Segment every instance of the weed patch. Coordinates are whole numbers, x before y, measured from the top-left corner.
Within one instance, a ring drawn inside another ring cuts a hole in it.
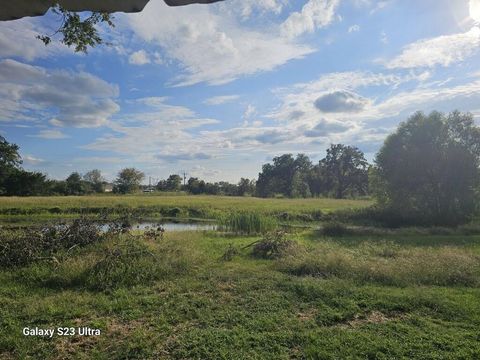
[[[261,234],[270,231],[274,230],[277,226],[276,220],[272,217],[266,216],[260,213],[256,212],[235,212],[229,214],[222,219],[222,226],[228,231],[238,234]]]

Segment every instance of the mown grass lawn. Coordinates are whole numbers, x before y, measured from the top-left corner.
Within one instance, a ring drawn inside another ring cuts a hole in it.
[[[135,281],[136,268],[126,271],[123,276],[132,279],[131,284],[97,289],[96,282],[108,283],[109,277],[98,278],[90,270],[103,252],[114,244],[109,242],[77,249],[61,264],[39,262],[20,269],[0,271],[0,358],[91,359],[399,359],[472,359],[480,357],[480,305],[479,236],[416,236],[404,244],[399,236],[374,236],[326,238],[315,232],[308,231],[289,235],[299,246],[278,259],[259,259],[251,256],[251,247],[245,247],[260,237],[241,237],[216,233],[170,233],[161,241],[141,240],[156,257],[156,274],[148,281]],[[51,339],[25,337],[20,332],[25,327],[87,326],[100,328],[103,334],[98,337],[55,337]],[[221,260],[222,256],[231,244],[240,252],[229,261]],[[136,263],[139,268],[150,265],[150,260]],[[88,283],[83,274],[91,274]]]

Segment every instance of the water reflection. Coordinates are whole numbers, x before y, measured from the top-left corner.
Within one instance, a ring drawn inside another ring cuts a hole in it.
[[[192,231],[214,231],[218,229],[218,225],[213,223],[182,223],[166,222],[162,223],[154,222],[142,222],[133,224],[132,229],[135,230],[142,230],[155,229],[160,226],[164,228],[166,232]],[[102,226],[102,231],[107,231],[109,225],[107,224]]]

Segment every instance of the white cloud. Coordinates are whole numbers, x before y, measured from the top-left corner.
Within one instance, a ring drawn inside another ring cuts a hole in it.
[[[319,28],[325,27],[334,21],[335,17],[335,11],[339,3],[339,0],[309,0],[302,8],[301,12],[295,12],[290,15],[281,26],[282,34],[288,38],[293,38],[306,33],[311,33],[315,31]]]
[[[480,0],[470,0],[469,3],[469,13],[471,18],[477,22],[480,23]]]
[[[193,167],[192,167],[189,172],[189,176],[195,177],[199,177],[201,179],[208,179],[218,177],[218,175],[222,174],[222,171],[213,169],[208,169],[203,166],[197,165]]]
[[[369,100],[357,94],[350,91],[344,90],[338,90],[333,92],[329,92],[321,95],[316,99],[314,103],[316,108],[322,112],[327,113],[344,113],[359,112],[363,110],[370,102]]]
[[[23,163],[29,165],[36,165],[46,162],[43,159],[35,157],[31,155],[25,155],[23,156],[22,157]]]
[[[428,72],[415,73],[411,71],[408,75],[378,74],[368,72],[328,73],[314,82],[295,84],[288,88],[277,89],[275,92],[281,100],[281,104],[267,116],[279,122],[278,126],[256,130],[255,135],[247,136],[239,130],[230,133],[231,137],[245,135],[239,139],[252,146],[248,139],[255,139],[271,146],[275,144],[303,144],[302,149],[309,149],[306,144],[336,142],[359,144],[374,151],[385,137],[399,121],[404,120],[415,111],[421,110],[428,112],[435,109],[447,112],[457,108],[467,111],[471,109],[478,109],[477,105],[480,100],[480,80],[475,78],[462,85],[453,85],[448,81],[439,81],[425,82],[430,76]],[[369,98],[358,94],[368,90]]]
[[[390,1],[378,1],[375,5],[373,9],[370,12],[371,15],[383,9],[392,2]]]
[[[250,18],[254,15],[262,14],[270,12],[276,14],[280,14],[286,1],[284,0],[229,0],[227,5],[226,3],[224,9],[227,11],[229,10],[239,14],[242,20],[246,20]]]
[[[356,24],[351,26],[350,26],[348,30],[349,33],[358,32],[360,31],[360,26]]]
[[[129,57],[129,63],[135,65],[143,65],[148,64],[151,62],[149,57],[145,50],[142,49],[132,53]]]
[[[380,34],[380,39],[381,43],[386,44],[390,43],[389,42],[389,40],[388,36],[385,31],[382,31]]]
[[[312,124],[318,120],[318,110],[315,106],[315,101],[322,96],[336,91],[349,92],[355,92],[359,89],[368,88],[381,88],[386,93],[398,87],[402,84],[412,81],[418,81],[426,78],[424,73],[417,74],[413,73],[401,76],[394,74],[377,73],[359,71],[345,72],[330,73],[323,75],[318,79],[308,83],[299,83],[287,88],[280,88],[273,91],[283,100],[281,106],[268,116],[279,121],[291,122],[304,121]]]
[[[218,124],[217,120],[199,117],[195,112],[186,107],[169,104],[167,98],[161,97],[150,97],[137,99],[136,103],[144,105],[141,112],[130,113],[118,118],[115,122],[110,122],[109,126],[114,132],[97,139],[94,143],[84,146],[88,149],[113,152],[129,156],[138,162],[159,163],[157,162],[196,161],[207,160],[222,152],[222,144],[217,140],[199,132],[199,128],[210,125]]]
[[[252,117],[252,116],[256,114],[256,107],[251,104],[249,104],[246,109],[243,115],[244,120],[245,119],[248,119]]]
[[[386,66],[391,69],[398,68],[432,67],[436,65],[440,65],[446,67],[456,62],[460,62],[470,56],[477,51],[480,45],[480,27],[474,27],[468,31],[469,32],[450,35],[440,36],[435,38],[419,40],[405,47],[400,55],[388,62]]]
[[[50,32],[39,25],[39,21],[35,19],[27,18],[17,20],[0,22],[0,57],[17,57],[22,58],[28,61],[32,61],[38,58],[46,58],[50,56],[64,53],[68,50],[64,46],[57,42],[53,42],[47,46],[41,41],[36,38],[37,35],[43,35]]]
[[[51,124],[58,126],[65,125],[80,127],[95,127],[106,123],[109,117],[118,111],[119,107],[114,100],[118,95],[118,87],[107,82],[91,74],[84,72],[73,72],[65,70],[50,70],[37,66],[33,66],[12,60],[0,60],[0,121],[12,121],[25,119],[36,121],[42,120],[46,121],[50,120]]]
[[[142,40],[159,47],[165,58],[179,62],[182,71],[171,83],[177,86],[184,86],[204,82],[214,85],[224,84],[243,76],[265,71],[270,71],[294,59],[300,59],[314,51],[311,47],[299,44],[279,36],[279,27],[273,25],[266,28],[243,27],[239,25],[237,19],[222,11],[223,7],[219,6],[205,7],[189,7],[169,8],[161,1],[152,0],[147,5],[144,11],[138,14],[131,14],[122,16],[137,36]]]
[[[64,139],[70,137],[68,136],[60,131],[61,130],[41,130],[38,134],[30,136],[35,137],[46,139]]]
[[[211,105],[219,105],[232,102],[240,98],[240,96],[238,95],[224,95],[222,96],[217,96],[209,98],[204,101],[204,104]]]

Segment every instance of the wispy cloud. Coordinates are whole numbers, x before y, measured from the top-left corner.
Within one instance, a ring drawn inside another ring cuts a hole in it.
[[[350,26],[348,30],[349,33],[359,32],[360,30],[360,26],[356,24],[351,26]]]
[[[211,105],[219,105],[232,102],[239,99],[241,97],[238,95],[222,95],[224,96],[219,96],[211,97],[205,100],[204,103],[204,104]]]
[[[288,38],[293,38],[301,35],[305,33],[311,33],[315,31],[319,28],[326,27],[334,21],[336,9],[339,3],[339,0],[309,0],[303,7],[301,11],[290,14],[289,16],[281,26],[281,33]]]
[[[46,139],[64,139],[70,137],[59,130],[41,130],[38,134],[32,135],[30,136],[33,137],[34,137]]]
[[[151,45],[159,47],[165,56],[182,64],[183,72],[171,81],[174,86],[184,86],[204,82],[214,85],[224,84],[243,76],[265,71],[270,71],[292,60],[302,58],[314,51],[312,47],[291,41],[285,36],[280,36],[280,25],[258,28],[244,27],[238,23],[223,6],[200,7],[168,8],[163,1],[151,0],[142,13],[123,17],[137,36]],[[315,28],[324,24],[320,14],[322,8],[318,3],[314,8],[313,20]],[[287,22],[293,25],[281,25],[286,29],[295,27],[292,20]],[[283,30],[287,32],[299,30]]]
[[[129,63],[135,65],[143,65],[148,64],[151,62],[149,57],[145,50],[142,50],[144,49],[133,52],[129,57]]]
[[[463,61],[474,53],[478,51],[480,44],[480,27],[472,27],[468,32],[456,34],[440,36],[435,38],[420,40],[406,46],[403,50],[401,54],[386,63],[386,66],[391,69],[400,68],[432,67],[437,65],[448,66],[454,63]]]
[[[46,121],[52,118],[51,112],[55,112],[55,124],[82,127],[95,127],[106,123],[108,118],[120,109],[114,100],[118,95],[118,87],[86,72],[75,72],[64,70],[48,70],[42,67],[29,65],[10,59],[0,60],[0,102],[1,108],[0,112],[1,120],[6,121],[13,121],[27,117]]]

